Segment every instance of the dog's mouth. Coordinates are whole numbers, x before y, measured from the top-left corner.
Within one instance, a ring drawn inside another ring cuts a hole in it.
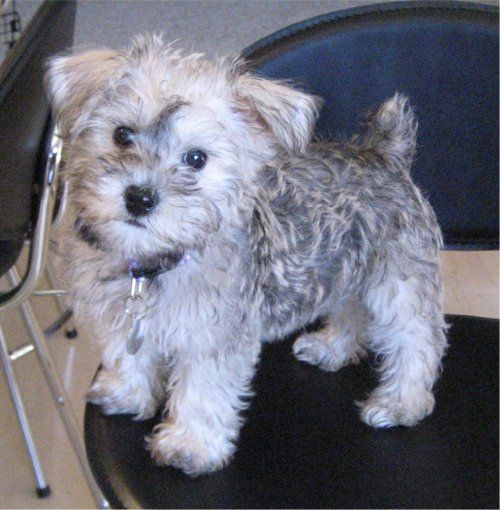
[[[138,221],[134,219],[129,219],[124,222],[127,224],[135,227],[142,228],[146,228],[145,225],[144,225]]]
[[[188,248],[184,243],[160,238],[150,231],[148,224],[134,218],[124,218],[97,223],[79,214],[74,223],[74,232],[77,238],[92,248],[126,260],[134,260],[139,267],[143,268],[146,274],[167,271],[178,265],[182,265],[189,256],[185,257],[184,253]],[[194,247],[188,250],[193,251]]]
[[[91,223],[84,220],[80,217],[75,220],[74,227],[76,232],[79,238],[84,241],[91,246],[98,248],[101,248],[101,241],[97,230]],[[125,224],[132,226],[137,228],[146,229],[146,226],[135,219],[129,219],[124,221]]]

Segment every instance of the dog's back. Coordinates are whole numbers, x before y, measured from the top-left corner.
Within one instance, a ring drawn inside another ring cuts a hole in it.
[[[262,314],[270,319],[264,323],[268,335],[284,334],[315,319],[340,299],[360,293],[368,279],[380,278],[380,273],[386,270],[386,260],[395,258],[387,252],[407,253],[399,258],[403,265],[407,255],[416,254],[434,260],[441,244],[441,237],[434,213],[411,180],[410,169],[415,150],[416,136],[416,121],[405,97],[398,95],[383,104],[370,119],[365,133],[350,144],[313,143],[305,157],[287,157],[278,167],[266,167],[262,170],[259,183],[261,196],[256,202],[252,224],[256,279],[261,280],[264,294]]]

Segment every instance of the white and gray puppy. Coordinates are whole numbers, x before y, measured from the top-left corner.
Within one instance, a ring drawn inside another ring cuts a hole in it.
[[[432,390],[446,345],[439,266],[440,233],[434,212],[410,179],[410,167],[415,149],[416,124],[406,99],[397,94],[370,117],[364,134],[347,144],[311,142],[320,100],[281,83],[252,76],[240,63],[223,59],[212,64],[198,55],[185,56],[156,37],[137,38],[127,51],[97,50],[52,59],[47,82],[55,114],[64,142],[66,167],[64,173],[69,186],[69,211],[61,242],[63,278],[68,287],[77,318],[91,326],[94,337],[103,345],[102,367],[89,393],[89,401],[100,404],[105,413],[134,413],[139,420],[154,416],[160,405],[164,407],[163,421],[155,427],[147,446],[158,463],[175,466],[192,475],[217,470],[230,460],[235,448],[262,343],[300,331],[293,348],[296,358],[332,371],[356,361],[370,349],[380,358],[380,384],[360,407],[362,420],[375,427],[412,426],[432,411],[434,404]],[[325,326],[315,333],[305,332],[306,326],[321,318]],[[131,270],[135,277],[131,298]]]

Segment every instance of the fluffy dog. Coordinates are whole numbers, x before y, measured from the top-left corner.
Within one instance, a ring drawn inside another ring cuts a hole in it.
[[[359,359],[370,349],[380,358],[380,384],[360,407],[362,420],[373,427],[412,426],[431,412],[435,403],[432,392],[446,344],[439,265],[440,233],[433,210],[411,181],[410,168],[415,149],[416,123],[406,99],[397,94],[370,116],[364,134],[346,144],[310,141],[321,101],[285,84],[252,76],[239,61],[221,60],[211,63],[199,55],[186,56],[155,37],[142,37],[124,51],[98,50],[53,58],[46,79],[65,150],[65,177],[69,186],[69,211],[61,242],[62,272],[77,317],[90,327],[103,348],[101,371],[90,389],[89,400],[102,406],[104,413],[133,413],[138,420],[153,417],[162,404],[164,420],[155,427],[147,445],[157,463],[176,466],[191,476],[220,469],[234,452],[262,343],[299,331],[293,350],[298,359],[332,372]],[[324,327],[315,333],[305,332],[305,326],[320,318]]]

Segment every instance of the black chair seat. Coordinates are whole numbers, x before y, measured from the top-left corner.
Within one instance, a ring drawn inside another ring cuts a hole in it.
[[[144,447],[144,438],[160,418],[137,423],[129,416],[104,416],[96,406],[88,405],[85,416],[85,437],[90,464],[99,484],[114,507],[141,508],[402,508],[498,508],[498,320],[450,315],[450,346],[444,362],[444,370],[436,388],[437,405],[433,414],[416,427],[375,430],[360,422],[354,401],[362,399],[375,385],[375,373],[368,363],[347,367],[336,373],[328,373],[296,361],[291,352],[291,340],[266,346],[254,385],[256,393],[243,428],[238,450],[232,463],[220,472],[193,479],[170,467],[157,468]]]
[[[448,248],[498,249],[498,50],[498,7],[454,1],[410,1],[370,5],[331,13],[297,23],[258,41],[243,52],[253,70],[264,77],[290,80],[326,100],[315,128],[322,138],[348,138],[359,131],[361,121],[368,110],[375,108],[397,92],[407,94],[416,113],[419,123],[417,154],[412,170],[413,179],[428,198],[435,210]]]

